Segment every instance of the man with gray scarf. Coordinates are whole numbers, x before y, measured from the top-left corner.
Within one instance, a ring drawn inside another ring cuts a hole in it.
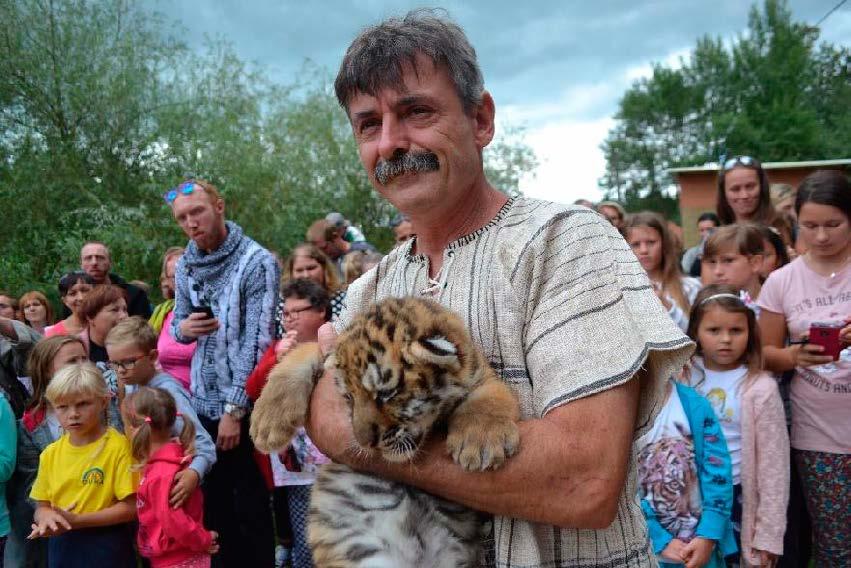
[[[240,227],[224,218],[225,203],[214,186],[205,180],[192,179],[164,194],[175,219],[191,241],[176,267],[175,280],[176,292],[172,335],[180,343],[198,342],[191,368],[192,401],[200,420],[217,443],[217,462],[203,482],[207,527],[218,532],[221,552],[213,558],[214,566],[272,566],[274,562],[271,514],[264,482],[253,457],[253,447],[248,436],[249,400],[245,391],[246,379],[272,341],[275,309],[278,297],[279,268],[271,253],[245,235]],[[172,495],[179,503],[181,479]],[[183,492],[190,492],[195,487],[191,483]]]

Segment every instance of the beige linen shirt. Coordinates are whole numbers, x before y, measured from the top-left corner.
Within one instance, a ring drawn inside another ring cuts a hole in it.
[[[488,225],[448,245],[438,277],[430,280],[428,258],[411,254],[411,240],[389,253],[380,264],[349,286],[344,310],[335,325],[338,331],[344,329],[354,314],[382,298],[426,294],[462,316],[473,338],[498,374],[519,396],[522,419],[539,419],[558,406],[625,383],[643,366],[652,378],[641,392],[635,440],[647,430],[663,402],[665,380],[684,364],[693,346],[671,320],[654,294],[649,280],[625,241],[607,221],[591,210],[522,198],[509,201]],[[634,447],[628,478],[619,501],[617,517],[611,526],[602,530],[565,529],[501,516],[494,519],[494,542],[497,567],[642,567],[655,565],[637,498]]]

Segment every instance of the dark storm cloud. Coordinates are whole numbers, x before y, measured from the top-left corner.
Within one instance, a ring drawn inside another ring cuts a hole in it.
[[[660,0],[643,2],[607,0],[597,2],[552,0],[493,0],[472,2],[447,1],[441,5],[464,27],[479,54],[487,87],[500,105],[531,105],[551,103],[577,85],[606,83],[623,77],[627,70],[665,59],[672,53],[693,46],[697,38],[706,34],[730,38],[745,30],[749,5],[741,0],[707,1]],[[169,19],[178,20],[191,31],[221,35],[230,40],[243,58],[263,64],[276,81],[292,82],[307,59],[335,72],[346,46],[361,28],[390,15],[397,15],[417,6],[416,2],[364,1],[305,2],[288,0],[149,0],[143,4],[163,13]],[[796,19],[814,23],[834,5],[834,0],[796,0],[790,4]],[[615,92],[581,108],[589,120],[611,115],[618,96]],[[831,20],[848,22],[848,7],[833,15]]]

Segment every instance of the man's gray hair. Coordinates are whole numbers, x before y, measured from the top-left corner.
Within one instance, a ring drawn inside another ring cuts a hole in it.
[[[375,96],[383,89],[403,90],[403,72],[406,64],[410,64],[416,72],[416,56],[420,54],[429,58],[434,64],[445,68],[453,82],[465,112],[471,115],[480,102],[484,88],[482,75],[477,60],[475,51],[461,28],[445,16],[432,9],[418,9],[410,12],[402,19],[392,18],[366,29],[352,42],[345,55],[335,82],[335,92],[341,106],[347,111],[352,97],[359,93]]]

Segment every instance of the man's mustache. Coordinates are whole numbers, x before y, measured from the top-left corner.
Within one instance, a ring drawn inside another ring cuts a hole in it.
[[[439,161],[436,155],[430,152],[408,152],[397,155],[388,160],[379,160],[375,167],[374,176],[378,183],[385,186],[396,177],[406,173],[416,173],[437,171],[439,168]]]

